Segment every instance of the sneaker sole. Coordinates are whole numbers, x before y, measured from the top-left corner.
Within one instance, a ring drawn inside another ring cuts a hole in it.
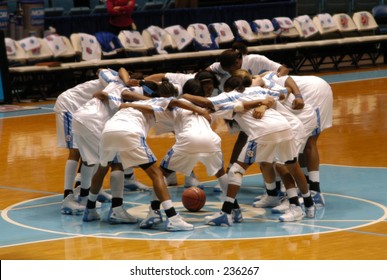
[[[194,227],[190,228],[166,228],[166,231],[170,232],[185,231],[190,231],[194,230]]]
[[[162,223],[162,221],[158,220],[157,221],[151,220],[150,219],[147,223],[143,224],[141,224],[141,222],[139,227],[142,229],[147,229],[152,228],[152,227]]]
[[[223,223],[218,224],[220,223],[208,222],[207,225],[216,226],[226,227],[230,227],[231,225]]]
[[[300,217],[292,220],[287,220],[280,217],[279,216],[279,221],[284,222],[292,222],[301,221],[304,217],[304,215]]]
[[[63,208],[65,209],[61,209],[61,213],[65,215],[79,215],[83,214],[84,210],[75,210],[68,208]]]
[[[108,218],[108,222],[111,224],[137,224],[138,222],[138,220],[134,221],[129,221],[114,219]]]
[[[100,219],[101,218],[88,219],[84,219],[83,217],[82,221],[85,222],[99,221]]]

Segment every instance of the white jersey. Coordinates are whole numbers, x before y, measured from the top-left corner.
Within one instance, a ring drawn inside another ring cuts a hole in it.
[[[93,94],[104,89],[104,87],[101,83],[99,79],[95,79],[78,85],[65,91],[58,96],[54,106],[54,111],[58,113],[65,112],[69,112],[73,113],[93,97]]]
[[[178,91],[178,95],[179,95],[183,94],[182,89],[185,83],[189,80],[194,78],[196,74],[196,73],[185,74],[183,73],[175,73],[167,72],[165,75],[166,78],[168,78],[169,82],[173,84]]]
[[[123,84],[123,81],[120,79],[119,74],[117,71],[110,69],[101,69],[98,74],[99,79],[102,85],[103,84],[105,88],[109,83],[114,83],[114,82]]]
[[[221,112],[220,115],[226,119],[235,119],[239,125],[242,131],[244,131],[248,136],[250,141],[269,134],[285,130],[292,128],[286,118],[274,109],[270,108],[266,110],[264,115],[261,119],[257,119],[252,116],[252,109],[246,112],[234,114],[234,106],[237,101],[247,101],[261,99],[265,99],[270,92],[270,90],[257,87],[249,88],[242,94],[236,91],[222,93],[218,96],[209,98],[213,104],[216,111]]]
[[[286,94],[286,98],[280,101],[276,106],[276,110],[285,116],[291,125],[294,132],[297,133],[296,139],[300,139],[303,137],[307,137],[311,136],[313,132],[318,126],[318,116],[315,109],[309,104],[304,102],[304,108],[300,110],[301,109],[293,109],[292,106],[295,96],[292,94],[288,95],[286,88],[276,83],[276,80],[278,80],[278,76],[274,73],[270,73],[264,76],[263,79],[266,87],[272,90],[282,92],[280,93]],[[296,117],[300,120],[303,125],[303,129],[306,133],[300,133],[298,125],[293,119],[292,121],[292,116]],[[304,134],[304,136],[301,135]]]
[[[121,84],[111,83],[102,91],[108,93],[108,102],[104,102],[99,99],[95,98],[92,99],[82,106],[73,114],[73,118],[92,133],[96,135],[101,135],[102,131],[107,120],[111,118],[118,109],[122,101],[121,96],[121,92],[126,88]],[[77,131],[77,129],[74,125],[74,133],[82,134],[82,131]]]
[[[332,90],[330,86],[326,81],[319,77],[315,76],[296,76],[292,75],[291,77],[295,82],[299,88],[302,95],[305,103],[310,104],[315,110],[318,117],[318,133],[332,126],[333,118],[333,95]],[[284,85],[286,80],[288,76],[278,77],[277,84]]]
[[[180,108],[176,108],[173,110],[174,122],[174,129],[176,141],[173,147],[173,150],[186,154],[203,153],[211,153],[221,151],[221,139],[212,129],[210,123],[202,116],[185,109]],[[187,100],[181,99],[183,101]]]
[[[254,54],[243,55],[241,69],[247,70],[251,75],[257,75],[267,71],[277,71],[281,64],[275,62],[262,55]],[[216,74],[220,80],[220,84],[219,89],[223,91],[224,82],[232,75],[226,71],[222,68],[219,62],[216,62],[210,65],[210,70]]]
[[[185,74],[183,73],[175,73],[167,72],[165,75],[166,79],[167,77],[170,83],[180,85],[182,88],[186,82],[190,79],[192,79],[195,77],[196,73]]]
[[[103,147],[106,149],[116,150],[116,151],[133,149],[143,146],[142,139],[146,139],[150,128],[155,125],[156,122],[168,119],[172,121],[173,119],[170,112],[167,108],[172,98],[151,98],[153,99],[132,102],[137,104],[151,105],[154,110],[154,114],[144,114],[140,111],[132,108],[125,108],[118,111],[107,121],[103,130],[103,134],[115,132],[125,132],[126,137],[125,142],[130,143],[130,147],[127,145],[121,145],[122,141]],[[126,140],[130,138],[130,142]]]

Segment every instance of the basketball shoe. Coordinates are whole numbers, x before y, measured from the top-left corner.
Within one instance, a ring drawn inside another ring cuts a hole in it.
[[[273,196],[265,195],[267,196],[263,196],[260,200],[253,202],[252,206],[256,208],[268,208],[275,207],[279,205],[280,205],[281,201],[279,196]]]
[[[85,205],[80,204],[76,199],[75,200],[74,194],[70,194],[66,196],[62,202],[61,211],[62,214],[69,215],[78,215],[82,214],[85,209]]]
[[[93,221],[100,220],[100,216],[97,211],[96,208],[91,209],[87,208],[85,208],[83,215],[82,221],[83,220],[85,222],[89,222]]]
[[[193,225],[186,222],[185,222],[179,214],[175,215],[175,216],[168,218],[167,219],[165,223],[165,230],[168,231],[172,232],[179,231],[189,231],[194,229],[194,227]]]
[[[302,206],[297,206],[293,204],[292,203],[289,207],[289,208],[284,214],[279,217],[279,220],[282,222],[292,222],[302,220],[305,215],[301,207]]]
[[[117,207],[111,208],[110,209],[108,216],[108,222],[112,224],[134,224],[138,222],[138,219],[127,212],[122,205]]]
[[[152,227],[155,225],[159,224],[164,221],[163,220],[162,215],[160,210],[154,210],[150,208],[148,213],[144,220],[141,221],[139,227],[143,229],[147,229]]]
[[[211,216],[209,216],[205,217],[205,220],[206,224],[214,226],[232,226],[233,222],[233,219],[231,214],[223,213],[225,212],[221,211],[217,213],[216,213]]]

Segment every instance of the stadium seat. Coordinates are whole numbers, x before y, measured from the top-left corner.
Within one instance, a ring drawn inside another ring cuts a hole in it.
[[[331,15],[327,13],[321,13],[323,14],[318,14],[313,17],[313,21],[319,32],[323,40],[324,39],[334,39],[341,38],[341,35],[335,21],[333,19],[332,15]]]
[[[140,32],[138,31],[134,31],[124,30],[119,33],[118,37],[125,50],[127,56],[130,57],[145,56],[149,54],[148,49],[144,42],[143,38]]]
[[[202,50],[209,50],[218,49],[219,47],[213,39],[208,29],[207,25],[206,25],[202,23],[192,23],[194,24],[190,24],[187,28],[187,31],[192,35],[193,39],[193,43],[195,50],[199,51]]]
[[[110,32],[105,32],[101,31],[103,32],[98,32],[94,34],[98,42],[101,47],[102,53],[102,59],[106,59],[119,58],[125,57],[125,53],[124,48],[119,39],[116,35]]]
[[[292,42],[296,42],[300,40],[300,34],[294,25],[293,20],[288,17],[276,17],[272,19],[273,26],[275,30],[278,35],[279,42],[281,43]]]
[[[313,21],[310,17],[309,15],[302,15],[295,18],[294,17],[293,23],[295,27],[298,31],[300,35],[301,40],[316,40],[321,39],[321,37],[319,31]]]
[[[235,37],[230,27],[227,23],[221,22],[215,22],[217,23],[212,23],[208,25],[208,28],[211,34],[215,39],[215,40],[219,46],[219,48],[230,48],[233,43],[235,39]]]
[[[377,32],[379,27],[375,19],[371,13],[367,11],[361,11],[359,12],[355,12],[352,16],[354,22],[357,27],[358,30],[361,35],[375,35]]]
[[[157,10],[161,10],[164,6],[164,2],[162,1],[149,1],[145,3],[142,8],[142,11]]]
[[[169,35],[174,49],[178,49],[176,50],[180,52],[189,51],[193,51],[193,36],[185,29],[180,25],[175,25],[164,28],[164,29]]]
[[[379,6],[375,6],[372,10],[372,14],[374,18],[378,25],[378,33],[381,34],[387,34],[387,5],[377,5]]]
[[[80,60],[84,61],[101,60],[102,58],[102,52],[101,47],[98,42],[98,41],[95,36],[90,34],[84,33],[74,33],[70,35],[70,40],[72,44],[74,49],[78,56]]]
[[[47,17],[56,17],[64,15],[64,8],[62,7],[48,7],[44,8],[44,16]]]
[[[83,15],[89,15],[91,13],[91,9],[88,7],[73,7],[69,10],[68,15],[72,16]]]
[[[337,26],[342,37],[355,37],[360,35],[360,34],[356,25],[353,20],[348,14],[344,13],[337,13],[339,14],[335,14],[332,16]]]
[[[145,44],[150,51],[151,49],[151,54],[165,54],[173,52],[175,52],[175,50],[171,41],[171,38],[165,30],[160,27],[153,25],[152,25],[142,31],[142,36]]]
[[[27,63],[27,55],[25,50],[20,46],[19,42],[11,38],[5,38],[6,51],[9,64],[10,67],[26,65]]]
[[[234,32],[236,35],[236,40],[244,42],[247,46],[257,45],[260,41],[259,42],[258,33],[254,32],[251,26],[248,21],[241,19],[233,22],[233,26]]]
[[[27,64],[35,64],[41,62],[51,61],[53,59],[54,55],[53,53],[46,43],[42,38],[40,38],[33,36],[29,36],[18,41],[21,47],[25,50],[27,57]]]
[[[52,52],[55,59],[56,60],[66,62],[74,61],[76,57],[76,53],[69,39],[69,38],[55,34],[51,34],[43,38],[46,43]]]
[[[103,14],[107,13],[107,9],[106,5],[97,5],[91,10],[91,14]]]
[[[259,41],[263,44],[271,44],[276,43],[277,34],[274,29],[274,27],[272,23],[269,19],[258,19],[253,21],[251,26],[252,26],[253,31],[257,34]]]

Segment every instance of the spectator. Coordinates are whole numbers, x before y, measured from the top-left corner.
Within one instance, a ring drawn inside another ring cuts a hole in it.
[[[109,16],[109,31],[114,34],[118,35],[121,30],[135,30],[136,28],[132,18],[132,13],[135,7],[136,1],[134,0],[107,0],[106,3]]]

